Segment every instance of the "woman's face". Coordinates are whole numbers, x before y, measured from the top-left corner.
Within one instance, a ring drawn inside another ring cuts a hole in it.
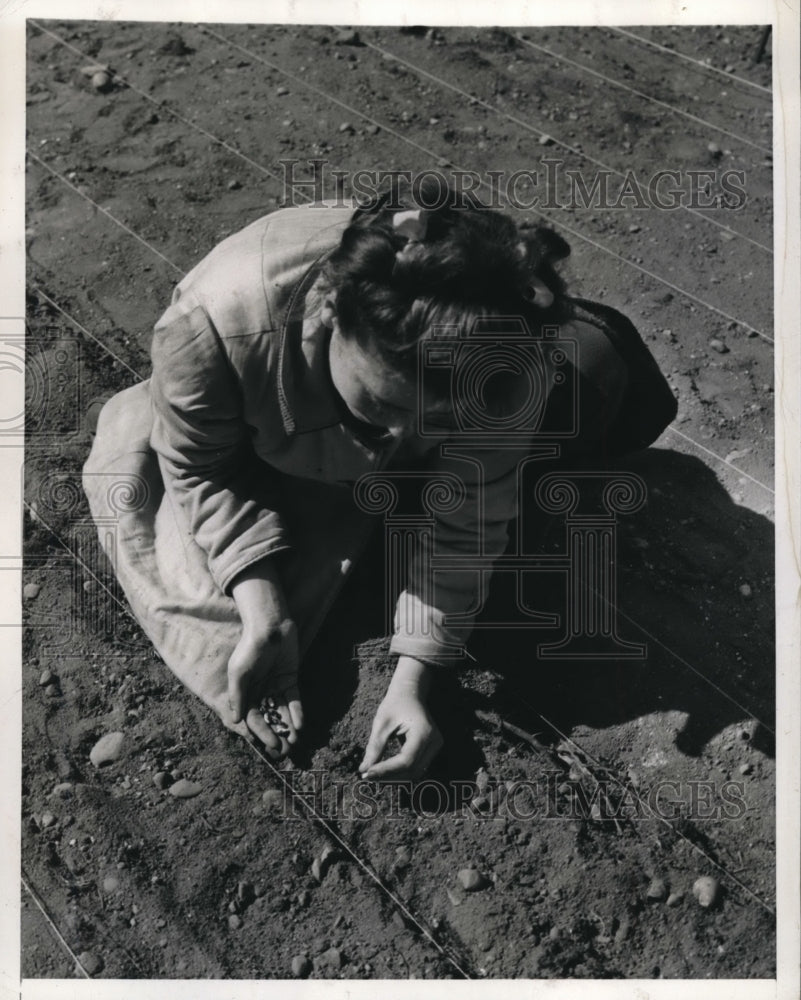
[[[395,439],[406,439],[417,432],[419,418],[418,384],[416,378],[392,370],[376,352],[364,349],[356,340],[344,338],[335,319],[329,346],[329,362],[331,378],[335,389],[353,416],[375,428],[382,428]],[[426,419],[447,426],[450,422],[450,407],[428,397],[424,402]]]

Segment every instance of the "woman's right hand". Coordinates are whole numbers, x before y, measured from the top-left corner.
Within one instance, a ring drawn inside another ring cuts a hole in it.
[[[244,719],[248,727],[263,743],[272,756],[280,757],[286,754],[288,746],[296,742],[303,723],[303,716],[298,687],[299,656],[297,630],[289,615],[275,563],[269,558],[251,565],[234,579],[231,592],[243,623],[242,635],[230,658],[228,665],[228,697],[233,723],[239,723]],[[268,697],[272,699],[286,731],[286,736],[278,735],[265,719],[261,705]]]
[[[246,627],[228,662],[228,684],[229,704],[234,724],[244,719],[250,730],[265,746],[272,756],[281,758],[298,739],[298,733],[304,722],[298,687],[298,643],[296,626],[290,619],[286,619],[266,632],[254,633]],[[260,707],[267,698],[271,698],[286,730],[285,734],[277,733],[265,719]]]

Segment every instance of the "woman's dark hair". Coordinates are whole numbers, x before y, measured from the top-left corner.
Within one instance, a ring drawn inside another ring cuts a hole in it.
[[[342,335],[376,351],[397,370],[416,371],[418,346],[436,328],[448,328],[466,337],[480,322],[484,332],[502,335],[512,318],[523,321],[534,337],[543,325],[557,325],[570,316],[564,285],[554,266],[571,252],[568,243],[548,228],[520,229],[509,217],[486,207],[470,196],[449,190],[444,198],[439,184],[436,202],[421,185],[417,205],[409,195],[398,199],[385,195],[357,208],[339,244],[324,265],[324,279],[336,296],[336,310]],[[412,246],[392,225],[395,211],[423,207],[427,222],[424,239]],[[536,276],[553,295],[553,301],[540,307],[530,281]]]

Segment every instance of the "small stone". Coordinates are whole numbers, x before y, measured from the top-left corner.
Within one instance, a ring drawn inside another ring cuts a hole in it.
[[[265,807],[271,811],[277,811],[282,807],[284,800],[283,793],[277,789],[268,789],[263,793],[262,800]]]
[[[102,971],[104,963],[100,957],[89,951],[85,951],[78,955],[78,961],[89,976],[93,976]]]
[[[625,915],[621,920],[618,928],[614,935],[616,943],[622,943],[628,937],[630,930],[630,919]]]
[[[72,783],[64,782],[56,785],[50,795],[63,799],[68,799],[72,798],[74,790]]]
[[[94,89],[99,92],[105,92],[111,87],[111,76],[106,72],[101,70],[93,74],[91,78],[91,84]]]
[[[56,822],[56,818],[51,812],[46,812],[42,814],[40,821],[40,826],[45,829],[50,827]]]
[[[39,684],[40,686],[45,687],[56,681],[57,681],[57,677],[49,669],[45,669],[40,675]]]
[[[396,856],[394,866],[397,869],[403,869],[407,867],[411,864],[412,858],[411,853],[407,846],[399,846],[396,850]]]
[[[753,770],[753,765],[749,762],[745,762],[739,766],[738,770],[740,774],[745,776],[751,774]]]
[[[306,978],[311,971],[312,965],[308,957],[304,955],[297,955],[292,958],[291,965],[292,973],[295,978]]]
[[[106,734],[98,740],[90,753],[90,761],[96,767],[100,767],[115,762],[121,756],[124,740],[124,736],[122,732],[112,732]]]
[[[38,584],[30,583],[23,587],[23,598],[27,600],[32,600],[38,597],[41,590],[41,588]]]
[[[153,783],[159,790],[163,790],[169,787],[172,782],[170,775],[164,771],[160,771],[153,775]]]
[[[303,890],[299,892],[296,898],[298,905],[303,908],[307,907],[311,901],[311,893],[307,890]]]
[[[227,189],[230,191],[238,190],[242,188],[241,182],[237,179],[231,179],[227,185]]]
[[[709,347],[721,354],[729,353],[729,348],[723,342],[718,339],[713,338],[709,342]]]
[[[457,877],[462,888],[467,892],[479,891],[487,886],[489,882],[483,874],[474,868],[467,868],[459,871]]]
[[[169,793],[174,797],[183,799],[194,797],[201,793],[202,787],[199,783],[190,781],[187,779],[181,778],[169,787]]]
[[[44,692],[47,697],[54,698],[59,697],[61,693],[58,683],[51,683],[44,688]]]
[[[463,896],[459,893],[450,888],[446,888],[446,893],[451,903],[454,907],[461,905],[464,901]]]
[[[359,46],[362,44],[359,35],[357,31],[348,31],[342,30],[334,42],[335,45],[348,45]]]
[[[667,906],[672,907],[676,906],[683,900],[684,896],[684,892],[680,891],[672,891],[668,897],[666,903]]]
[[[105,878],[103,882],[103,891],[109,894],[115,892],[119,887],[120,883],[118,877],[111,875]]]
[[[668,894],[665,882],[659,878],[653,878],[646,891],[646,899],[653,901],[661,901],[665,899]]]
[[[344,133],[351,133],[355,132],[354,126],[349,122],[343,122],[339,127],[339,132]]]
[[[739,587],[739,591],[741,595],[745,598],[750,598],[752,595],[752,589],[748,583],[744,583]]]
[[[380,126],[375,124],[367,125],[366,132],[371,135],[376,135],[381,131]]]
[[[231,914],[228,919],[228,923],[229,927],[233,930],[237,930],[241,927],[243,922],[241,918],[236,914]]]
[[[276,94],[278,96],[285,96],[290,93],[289,88],[283,86],[277,87]]]
[[[542,146],[549,146],[554,144],[554,139],[550,136],[546,134],[542,134],[539,139],[539,144]]]
[[[727,242],[731,242],[736,238],[736,234],[728,230],[721,230],[720,237],[723,241]]]
[[[710,908],[715,904],[719,896],[720,888],[720,883],[714,877],[706,876],[702,876],[697,879],[693,886],[693,894],[701,907],[706,908]]]
[[[638,224],[633,224],[628,227],[628,232],[633,234],[640,232],[641,228]]]
[[[723,154],[720,148],[715,142],[710,142],[707,146],[707,150],[714,158],[718,158]]]

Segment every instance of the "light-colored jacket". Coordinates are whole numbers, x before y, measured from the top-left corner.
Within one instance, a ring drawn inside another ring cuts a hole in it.
[[[221,243],[178,284],[170,306],[155,326],[150,387],[153,409],[151,444],[158,456],[163,477],[185,517],[190,534],[208,556],[208,570],[221,591],[228,594],[233,577],[253,563],[293,547],[281,503],[281,479],[286,476],[338,485],[349,491],[366,474],[414,468],[449,485],[457,481],[463,493],[461,503],[441,506],[434,518],[434,552],[438,555],[500,555],[506,546],[508,521],[516,514],[518,461],[527,453],[528,443],[464,451],[454,440],[449,456],[440,442],[417,437],[399,449],[371,448],[341,421],[330,381],[327,356],[329,331],[321,322],[320,266],[326,254],[337,246],[353,209],[327,206],[283,209],[260,219]],[[490,574],[469,570],[431,575],[420,557],[413,559],[397,607],[391,651],[438,663],[458,657],[471,628],[470,613],[481,606]],[[447,616],[459,616],[460,623],[448,626]],[[269,488],[271,475],[276,482],[273,496]]]

